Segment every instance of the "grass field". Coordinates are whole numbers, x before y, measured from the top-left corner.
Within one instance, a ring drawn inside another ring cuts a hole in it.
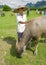
[[[16,19],[15,15],[13,16],[12,17],[10,13],[12,12],[5,12],[5,17],[1,17],[0,15],[0,65],[46,65],[46,43],[39,42],[38,53],[38,55],[36,56],[34,56],[31,50],[27,50],[27,54],[26,55],[22,55],[24,56],[20,59],[18,58],[17,57],[15,50],[15,44],[17,36],[17,26]],[[43,16],[41,15],[36,15],[35,11],[31,11],[28,17],[27,16],[28,21],[30,19],[36,18],[34,17]],[[32,47],[32,49],[33,49],[33,48]]]

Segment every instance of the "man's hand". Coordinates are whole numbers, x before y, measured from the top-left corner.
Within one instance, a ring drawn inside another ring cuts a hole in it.
[[[31,20],[28,20],[28,22],[31,22]]]
[[[18,23],[25,24],[28,22],[21,22],[21,21]]]

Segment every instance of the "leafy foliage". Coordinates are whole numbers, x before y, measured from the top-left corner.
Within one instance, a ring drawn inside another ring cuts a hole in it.
[[[10,11],[11,9],[8,5],[4,5],[3,10],[4,11]]]

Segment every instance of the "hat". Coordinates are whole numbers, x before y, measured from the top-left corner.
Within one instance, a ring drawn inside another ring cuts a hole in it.
[[[25,7],[23,7],[19,6],[18,8],[13,10],[14,13],[19,13],[19,9],[22,9],[24,11],[28,10],[27,9],[26,5]]]

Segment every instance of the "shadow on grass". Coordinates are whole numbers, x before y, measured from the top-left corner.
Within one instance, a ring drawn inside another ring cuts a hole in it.
[[[2,40],[5,41],[9,44],[11,44],[10,54],[14,57],[14,56],[18,57],[16,51],[15,46],[16,48],[15,44],[16,46],[16,39],[13,37],[7,37]]]
[[[6,37],[2,40],[5,41],[9,44],[11,45],[10,53],[14,58],[15,56],[18,57],[16,51],[15,46],[16,48],[15,44],[16,46],[16,39],[13,37]],[[30,48],[32,47],[36,46],[35,45],[34,41],[32,39],[31,44],[29,42],[30,45],[29,46],[31,45],[31,47],[29,48],[26,49],[29,50],[33,52],[34,52],[34,50]],[[38,41],[43,43],[43,40]],[[45,41],[46,41],[46,40],[45,39]]]
[[[11,45],[10,53],[14,58],[15,56],[18,57],[18,55],[17,55],[15,47],[17,46],[15,46],[16,44],[16,39],[13,37],[6,37],[2,40],[5,41],[9,44]],[[35,51],[30,48],[33,47],[34,47],[34,42],[31,43],[33,44],[28,43],[29,45],[28,46],[32,45],[30,46],[32,47],[28,48],[26,49],[29,50],[33,52]]]

